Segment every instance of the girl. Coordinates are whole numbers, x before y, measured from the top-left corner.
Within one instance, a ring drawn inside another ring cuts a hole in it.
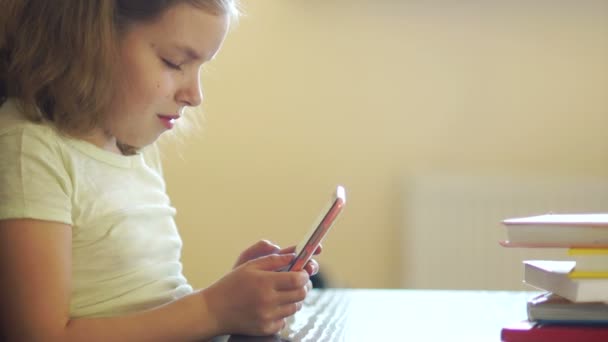
[[[174,223],[175,212],[166,194],[158,153],[154,143],[161,134],[171,129],[187,107],[201,105],[200,67],[216,55],[237,12],[236,0],[118,0],[96,1],[0,0],[0,197],[0,340],[16,341],[193,341],[230,333],[266,335],[278,332],[285,325],[285,318],[298,311],[310,287],[309,276],[319,269],[313,260],[303,272],[275,272],[293,259],[293,248],[282,249],[263,240],[241,253],[233,270],[206,289],[193,290],[182,275],[180,259],[181,242]]]

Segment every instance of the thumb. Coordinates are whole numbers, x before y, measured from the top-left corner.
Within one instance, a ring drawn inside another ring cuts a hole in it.
[[[264,256],[257,259],[251,261],[251,264],[257,269],[267,271],[276,271],[289,265],[290,262],[295,258],[295,254],[290,253],[288,254],[276,254]]]
[[[267,240],[261,240],[252,246],[248,248],[241,254],[241,258],[243,258],[246,260],[250,260],[255,259],[259,257],[271,254],[275,254],[281,249],[276,245]]]

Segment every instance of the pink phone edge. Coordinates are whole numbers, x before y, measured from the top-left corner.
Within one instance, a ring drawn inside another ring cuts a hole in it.
[[[318,225],[315,231],[311,236],[311,237],[289,266],[288,265],[287,271],[300,271],[310,259],[320,244],[324,237],[333,225],[345,205],[344,187],[339,186],[336,192],[336,198],[332,205]]]

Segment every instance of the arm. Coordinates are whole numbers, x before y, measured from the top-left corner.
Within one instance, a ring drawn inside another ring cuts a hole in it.
[[[85,318],[73,319],[69,318],[71,247],[71,227],[65,224],[35,220],[0,220],[0,331],[4,332],[6,341],[144,341],[192,341],[229,333],[268,335],[278,332],[284,326],[284,319],[297,311],[307,292],[308,274],[304,272],[274,272],[289,263],[293,255],[270,255],[247,262],[235,269],[210,287],[159,307],[131,315],[103,318]]]
[[[0,221],[0,327],[8,341],[141,341],[193,340],[197,338],[213,336],[215,332],[206,319],[207,314],[200,293],[195,293],[158,308],[135,314],[121,317],[80,319],[70,319],[69,314],[71,263],[71,227],[65,224],[35,220],[20,219]]]

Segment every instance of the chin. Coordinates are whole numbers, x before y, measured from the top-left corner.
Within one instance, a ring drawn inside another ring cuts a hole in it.
[[[158,136],[156,136],[156,137],[148,139],[131,139],[119,140],[121,145],[128,148],[129,150],[133,151],[137,151],[142,149],[148,146],[153,144],[158,140]]]

